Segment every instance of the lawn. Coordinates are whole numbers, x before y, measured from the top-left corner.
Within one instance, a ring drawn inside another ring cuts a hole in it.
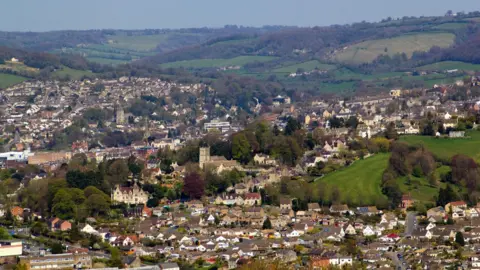
[[[176,68],[180,67],[189,68],[212,68],[216,67],[237,66],[242,66],[248,63],[259,62],[265,62],[277,59],[277,57],[267,56],[240,56],[235,58],[227,59],[200,59],[181,61],[167,63],[161,64],[162,67],[167,68]]]
[[[335,58],[337,61],[342,62],[358,64],[372,61],[380,55],[383,54],[394,55],[398,53],[406,53],[409,58],[414,51],[426,51],[435,46],[443,47],[443,48],[451,46],[454,42],[455,35],[450,33],[416,33],[414,34],[409,34],[387,39],[371,40],[352,45],[347,48],[336,55]]]
[[[377,155],[361,160],[357,161],[352,165],[339,171],[334,172],[323,177],[316,179],[314,185],[321,183],[326,184],[326,194],[329,200],[332,193],[332,187],[339,187],[341,201],[351,204],[360,205],[371,205],[379,201],[384,201],[388,198],[381,193],[381,181],[383,173],[388,164],[389,154],[377,154]]]
[[[411,135],[401,137],[401,140],[405,141],[411,144],[422,144],[430,151],[436,155],[441,158],[450,158],[456,154],[464,154],[469,156],[473,158],[478,162],[480,162],[480,131],[470,131],[466,133],[466,138],[451,139],[447,138],[437,138],[429,136]]]
[[[457,69],[461,70],[470,71],[479,71],[480,69],[480,65],[478,64],[474,64],[457,61],[441,61],[443,62],[439,62],[423,66],[417,68],[418,70],[435,71],[441,71]]]
[[[23,77],[15,75],[0,73],[0,88],[7,88],[11,86],[22,82],[28,79],[28,78]]]
[[[89,75],[93,75],[93,73],[89,71],[79,70],[72,69],[67,67],[64,67],[59,70],[55,71],[52,75],[57,78],[65,78],[66,76],[70,76],[70,79],[75,80],[80,80],[84,75],[88,76]]]
[[[272,70],[272,72],[277,73],[292,73],[296,72],[299,68],[306,70],[304,71],[309,71],[313,70],[317,68],[321,70],[330,70],[336,68],[336,66],[327,64],[320,63],[318,60],[313,60],[305,62],[291,65],[290,65]]]

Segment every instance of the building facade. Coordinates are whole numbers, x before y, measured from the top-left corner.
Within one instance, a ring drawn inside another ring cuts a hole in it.
[[[231,126],[229,122],[223,122],[216,120],[212,120],[211,122],[207,123],[204,124],[204,130],[209,132],[215,130],[217,130],[223,133],[227,132],[230,130]]]
[[[23,245],[22,247],[22,242],[18,240],[0,240],[0,257],[18,256],[22,255]]]
[[[92,260],[91,256],[87,253],[65,253],[63,254],[54,254],[35,256],[19,256],[19,263],[25,265],[28,270],[33,269],[71,269],[92,268]]]
[[[116,203],[137,204],[146,204],[148,200],[148,194],[144,191],[137,185],[135,185],[131,187],[122,187],[118,185],[112,190],[111,198],[112,202]]]

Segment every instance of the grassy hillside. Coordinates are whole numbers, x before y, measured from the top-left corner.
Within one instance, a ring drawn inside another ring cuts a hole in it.
[[[40,70],[38,68],[34,68],[27,66],[23,63],[21,62],[17,62],[5,61],[5,63],[4,64],[0,64],[0,69],[5,70],[11,70],[13,71],[22,72],[36,73]]]
[[[9,74],[0,73],[0,88],[6,88],[15,84],[21,83],[22,82],[28,79],[28,78],[23,77]]]
[[[277,59],[276,57],[266,56],[239,56],[234,58],[228,59],[200,59],[184,61],[180,61],[161,64],[162,67],[167,68],[176,68],[180,67],[189,68],[210,68],[214,67],[237,66],[242,66],[249,63],[258,62],[265,62]]]
[[[427,136],[414,135],[410,136],[402,136],[401,140],[405,141],[411,144],[422,144],[430,151],[436,155],[442,158],[450,158],[456,154],[464,154],[469,156],[473,158],[478,162],[480,162],[480,148],[478,147],[480,144],[480,131],[470,131],[466,133],[466,138],[451,139],[445,138],[438,138]]]
[[[460,22],[456,23],[447,23],[441,24],[435,27],[434,28],[434,29],[443,30],[457,30],[463,28],[465,28],[468,24],[463,22]]]
[[[157,35],[142,35],[138,36],[118,35],[108,37],[108,45],[114,48],[117,48],[138,51],[147,51],[155,49],[158,44],[167,40],[168,35],[164,34],[159,34]]]
[[[439,188],[445,187],[446,183],[439,182],[437,186],[431,186],[426,178],[418,178],[410,175],[410,180],[406,177],[402,177],[397,180],[397,184],[399,185],[401,191],[405,194],[409,194],[414,199],[418,201],[427,202],[433,202],[438,194]],[[441,166],[435,170],[435,172],[437,179],[441,179],[441,176],[449,172],[451,167],[445,166]]]
[[[372,61],[377,57],[382,54],[394,55],[398,53],[406,53],[409,58],[414,51],[426,51],[435,46],[443,47],[443,48],[451,46],[454,42],[455,35],[450,33],[426,33],[422,34],[410,34],[388,39],[371,40],[352,45],[347,48],[336,55],[335,59],[340,62],[359,64]]]
[[[70,53],[82,55],[90,61],[95,62],[102,64],[119,64],[128,62],[149,56],[154,55],[154,52],[144,51],[138,51],[125,49],[121,47],[127,43],[113,43],[111,44],[91,44],[73,48],[64,48],[60,50],[54,50],[53,53]],[[130,47],[135,47],[137,43],[132,43]],[[115,46],[120,45],[120,47]]]
[[[314,184],[323,183],[328,187],[326,192],[328,199],[330,199],[332,188],[337,186],[340,192],[341,201],[361,205],[375,204],[377,201],[386,199],[386,197],[382,194],[380,185],[383,172],[387,167],[389,155],[387,154],[379,154],[356,162],[352,165],[340,171],[334,172],[316,180]]]
[[[321,63],[317,60],[313,60],[309,61],[297,64],[290,65],[272,70],[273,73],[291,73],[295,72],[300,68],[305,70],[306,71],[310,71],[316,68],[320,69],[321,70],[330,70],[335,68],[335,66],[333,65],[325,64]]]
[[[441,62],[438,62],[433,64],[422,66],[417,68],[418,70],[433,71],[441,71],[457,69],[467,71],[479,71],[480,69],[480,65],[476,64],[466,63],[458,61],[445,61]]]
[[[326,195],[328,200],[332,200],[331,196],[333,187],[338,187],[340,193],[341,201],[346,203],[358,205],[365,205],[374,204],[380,200],[385,200],[386,198],[381,191],[381,181],[384,170],[388,167],[389,154],[378,154],[364,160],[357,161],[351,166],[317,179],[314,184],[322,183],[326,185]],[[404,177],[397,178],[397,183],[403,194],[409,194],[416,200],[423,202],[434,202],[440,188],[445,187],[445,183],[439,182],[437,186],[431,186],[426,178],[418,178],[410,175],[410,178]],[[445,166],[441,166],[434,171],[438,179],[449,171],[451,167]],[[477,135],[480,140],[480,131]]]
[[[110,59],[106,58],[96,57],[88,57],[86,58],[88,61],[95,62],[101,64],[110,65],[114,65],[123,64],[128,62],[130,61],[124,60]]]

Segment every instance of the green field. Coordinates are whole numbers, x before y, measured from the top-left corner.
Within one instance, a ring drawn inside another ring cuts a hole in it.
[[[422,34],[418,33],[416,34],[410,34],[387,39],[371,40],[352,45],[336,55],[335,58],[337,61],[342,62],[358,64],[372,61],[380,55],[383,54],[394,55],[398,53],[406,53],[409,58],[414,51],[426,51],[435,46],[443,47],[444,48],[453,45],[454,41],[455,35],[450,33],[424,33]]]
[[[414,145],[418,144],[422,144],[430,151],[439,157],[447,159],[450,158],[456,154],[464,154],[469,156],[473,158],[478,162],[480,162],[480,131],[470,131],[466,133],[466,138],[451,139],[447,138],[437,138],[429,136],[412,135],[406,136],[402,136],[400,139]]]
[[[30,67],[21,62],[15,62],[5,61],[5,63],[4,64],[0,64],[0,69],[3,70],[10,70],[18,72],[38,73],[40,69],[36,68]]]
[[[28,79],[28,78],[23,77],[15,75],[0,73],[0,88],[6,88],[11,86],[22,82]]]
[[[423,85],[426,87],[432,87],[436,84],[452,84],[456,82],[457,80],[461,80],[464,78],[461,76],[457,77],[451,77],[435,78],[431,79],[425,78],[424,81],[425,84]]]
[[[258,62],[265,62],[277,59],[277,57],[267,56],[240,56],[235,58],[227,59],[199,59],[173,62],[161,64],[162,67],[167,68],[177,68],[181,67],[188,68],[210,68],[232,66],[242,66],[249,63]]]
[[[67,76],[68,76],[73,80],[79,80],[84,76],[92,75],[93,73],[89,71],[77,70],[66,67],[64,67],[61,69],[56,71],[51,75],[56,78],[64,78]]]
[[[318,84],[318,85],[322,91],[323,92],[330,92],[339,93],[346,92],[350,92],[355,88],[354,86],[355,82],[348,82],[334,83],[330,83],[322,82]]]
[[[437,26],[433,27],[433,29],[444,30],[457,30],[463,28],[467,26],[467,23],[459,22],[457,23],[447,23],[441,24]]]
[[[60,50],[56,50],[52,53],[70,53],[79,54],[85,57],[90,61],[95,62],[102,64],[114,65],[124,63],[130,62],[130,61],[154,55],[154,52],[140,51],[136,51],[120,48],[116,48],[106,44],[101,45],[97,44],[92,44],[79,47],[71,48],[67,48]]]
[[[130,50],[141,51],[149,51],[155,49],[158,44],[165,41],[169,36],[165,34],[159,34],[157,35],[145,35],[139,36],[117,35],[108,37],[108,44],[110,47]]]
[[[352,165],[339,171],[334,172],[316,180],[315,183],[322,183],[326,184],[326,193],[329,200],[332,193],[331,191],[334,186],[338,187],[340,193],[341,201],[358,205],[373,205],[378,201],[382,201],[386,200],[386,196],[381,193],[381,181],[383,173],[387,166],[389,155],[387,154],[377,154],[377,155],[361,160],[357,161]]]
[[[363,74],[354,72],[346,68],[343,68],[335,70],[334,75],[335,73],[335,79],[340,80],[349,80],[353,79],[364,80],[374,80],[378,79],[381,80],[396,77],[400,77],[405,76],[405,73],[401,72],[390,72],[371,74]]]
[[[479,71],[480,69],[480,65],[478,64],[474,64],[457,61],[445,61],[441,62],[436,63],[423,66],[417,68],[418,70],[427,71],[441,71],[457,69],[467,71]]]
[[[94,62],[101,64],[108,65],[114,65],[123,64],[128,62],[130,61],[123,60],[111,59],[96,57],[89,57],[85,58],[89,61]]]
[[[272,72],[277,73],[292,73],[296,72],[299,68],[306,70],[304,71],[309,71],[313,70],[317,68],[321,70],[330,70],[335,68],[335,66],[333,65],[325,64],[321,63],[317,60],[310,60],[312,61],[302,62],[304,63],[295,64],[279,68],[272,70]]]

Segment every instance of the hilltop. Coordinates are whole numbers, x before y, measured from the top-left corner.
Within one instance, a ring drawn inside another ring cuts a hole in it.
[[[212,84],[219,79],[223,82],[233,78],[240,83],[240,87],[251,82],[264,90],[272,84],[293,98],[300,96],[307,98],[313,96],[327,97],[332,95],[343,96],[374,94],[394,88],[427,88],[437,84],[450,84],[480,69],[480,19],[480,11],[454,16],[389,18],[377,23],[360,22],[348,25],[337,25],[322,27],[304,27],[266,26],[261,28],[230,26],[222,28],[123,30],[60,31],[40,33],[18,33],[0,32],[0,45],[29,53],[41,59],[64,59],[60,63],[48,64],[48,77],[57,71],[56,78],[108,77],[132,74],[146,76],[166,76],[170,79],[200,81]],[[20,70],[9,71],[2,68],[2,72],[30,79],[32,74],[25,74]],[[40,66],[23,61],[27,67],[46,69],[46,65]],[[271,90],[256,96],[273,96]]]

